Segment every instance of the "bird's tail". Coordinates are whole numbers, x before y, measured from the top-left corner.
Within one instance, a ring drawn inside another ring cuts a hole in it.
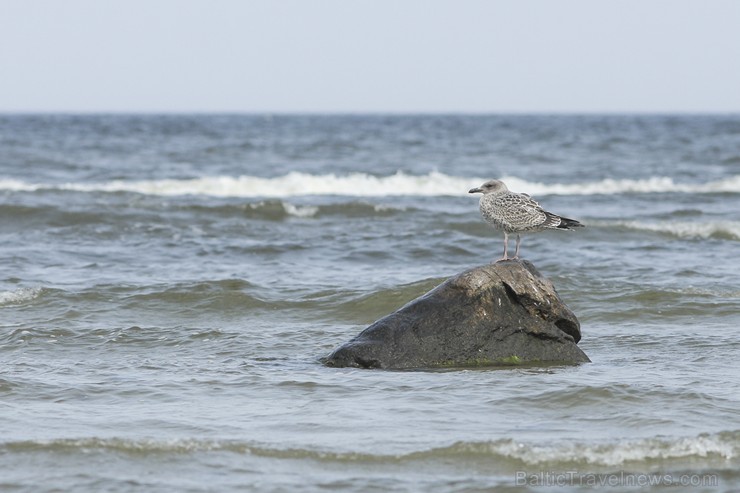
[[[586,226],[576,220],[564,217],[560,217],[560,223],[557,227],[557,229],[571,230],[574,228],[584,227]]]

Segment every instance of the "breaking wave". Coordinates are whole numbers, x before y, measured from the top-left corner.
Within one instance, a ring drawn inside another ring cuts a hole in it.
[[[740,432],[735,431],[676,438],[660,437],[613,441],[601,443],[584,441],[562,441],[555,444],[531,444],[509,439],[475,442],[457,442],[447,446],[403,453],[380,453],[294,448],[277,448],[236,440],[173,439],[169,440],[109,438],[92,438],[19,441],[0,443],[0,452],[9,453],[44,451],[54,453],[114,452],[135,455],[227,452],[285,459],[306,459],[330,462],[408,463],[417,461],[482,459],[516,464],[565,466],[579,464],[612,467],[628,464],[637,467],[641,463],[694,461],[701,460],[732,468],[740,453]]]
[[[473,453],[490,453],[518,460],[529,465],[536,465],[552,463],[580,464],[584,463],[603,466],[618,466],[628,463],[636,463],[650,461],[661,461],[714,458],[723,461],[737,459],[740,449],[737,433],[721,433],[713,435],[703,434],[695,437],[673,438],[653,438],[625,440],[614,443],[565,442],[551,445],[524,444],[509,440],[468,445],[457,445],[463,449],[471,447]]]
[[[23,192],[50,190],[114,193],[123,192],[162,196],[201,195],[220,197],[272,197],[326,195],[372,197],[389,196],[454,196],[464,194],[469,189],[482,183],[487,178],[450,176],[439,172],[433,172],[423,175],[413,175],[401,172],[385,176],[377,176],[365,173],[353,173],[345,175],[328,174],[316,175],[298,172],[292,172],[285,175],[271,178],[244,175],[236,177],[216,176],[187,179],[170,179],[135,181],[117,180],[94,183],[32,183],[11,179],[0,179],[0,190]],[[740,193],[740,174],[723,179],[705,183],[676,183],[671,177],[653,177],[639,180],[623,179],[606,179],[592,182],[547,184],[539,182],[529,182],[516,177],[503,177],[510,189],[537,195],[609,195],[631,193]]]
[[[740,222],[736,221],[719,221],[693,222],[667,221],[659,222],[625,221],[615,223],[619,226],[629,229],[641,231],[647,231],[665,234],[681,238],[700,238],[705,239],[710,238],[740,241]]]
[[[7,305],[14,305],[21,304],[36,298],[41,294],[42,288],[36,287],[38,288],[21,288],[10,291],[0,291],[0,306]]]

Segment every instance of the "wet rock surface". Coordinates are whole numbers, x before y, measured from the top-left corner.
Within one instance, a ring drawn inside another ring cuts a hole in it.
[[[517,260],[479,266],[454,276],[432,290],[376,322],[322,360],[325,365],[333,367],[348,367],[398,369],[485,366],[502,366],[528,364],[574,364],[591,361],[577,345],[581,337],[580,325],[575,315],[560,299],[551,282],[542,276],[531,263],[525,260]]]

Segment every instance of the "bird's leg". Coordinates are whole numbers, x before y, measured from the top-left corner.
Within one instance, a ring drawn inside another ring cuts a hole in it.
[[[521,240],[521,236],[518,234],[517,233],[516,242],[516,246],[514,259],[518,259],[519,257],[519,252]]]
[[[506,231],[504,231],[504,249],[503,256],[502,258],[495,261],[496,262],[508,260],[507,252],[508,244],[508,235]]]

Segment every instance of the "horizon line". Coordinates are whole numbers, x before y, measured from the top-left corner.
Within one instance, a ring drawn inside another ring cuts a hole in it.
[[[50,115],[67,116],[122,115],[173,115],[227,115],[294,116],[725,116],[740,115],[740,110],[606,110],[602,111],[588,110],[538,110],[476,111],[456,110],[452,111],[428,110],[401,111],[397,110],[314,110],[309,111],[301,110],[6,110],[0,109],[0,115],[6,116],[17,115]]]

